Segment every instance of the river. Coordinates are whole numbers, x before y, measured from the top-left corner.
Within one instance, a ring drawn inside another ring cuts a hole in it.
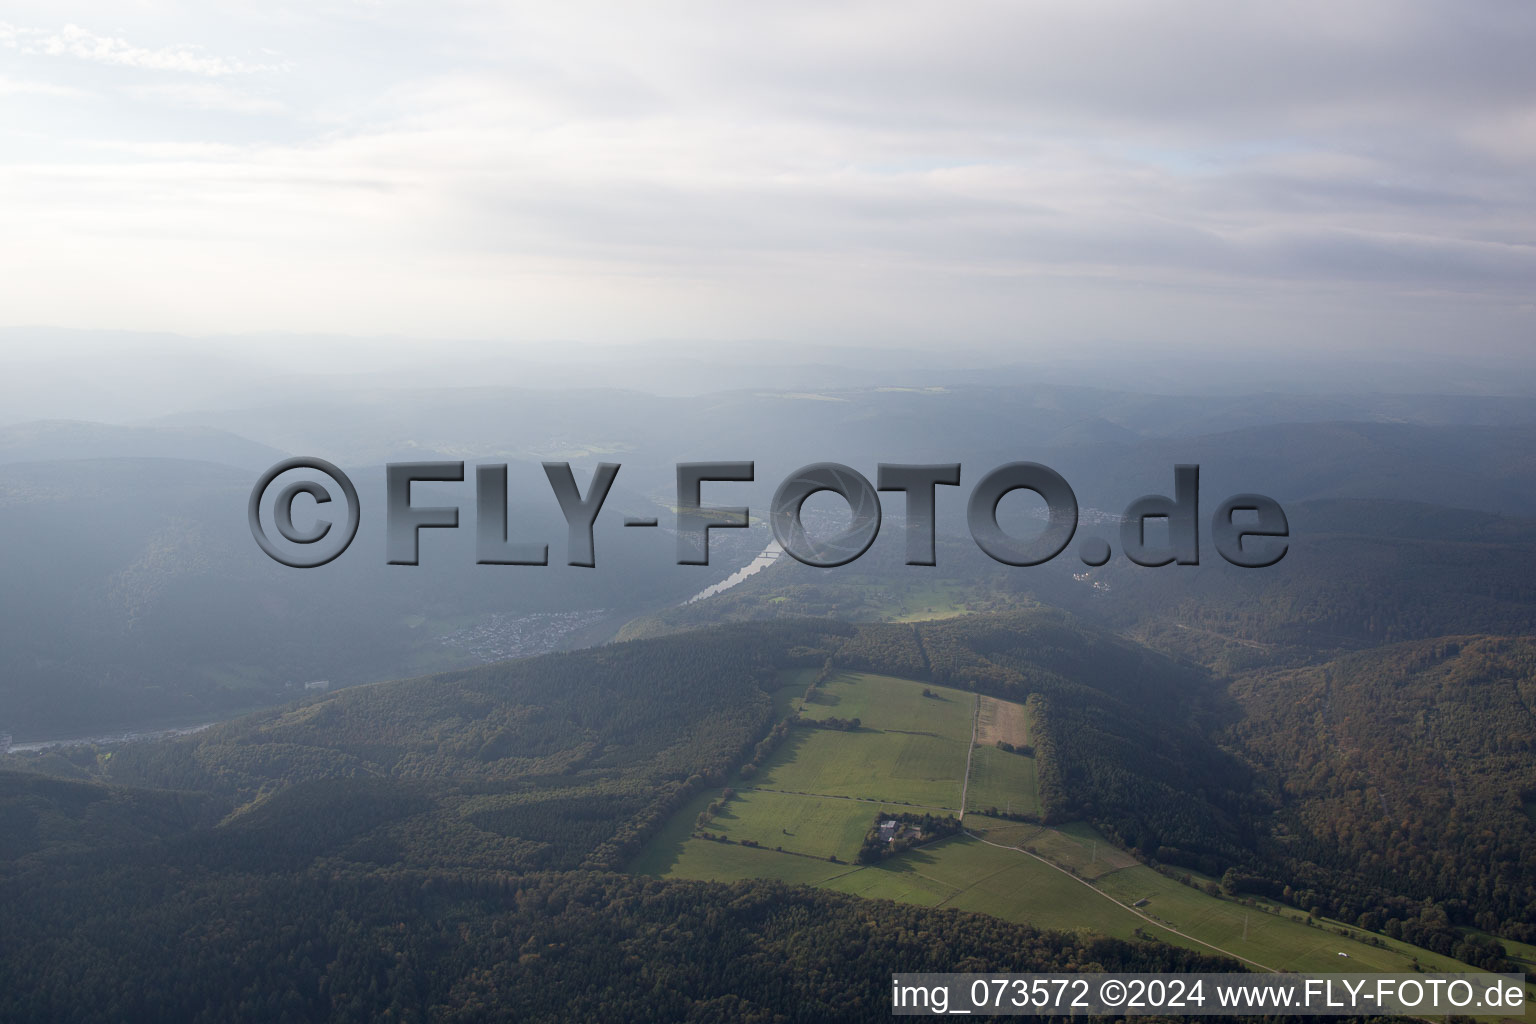
[[[750,563],[737,570],[723,580],[709,587],[690,598],[684,604],[690,604],[714,596],[737,585],[775,562],[784,551],[775,539]]]

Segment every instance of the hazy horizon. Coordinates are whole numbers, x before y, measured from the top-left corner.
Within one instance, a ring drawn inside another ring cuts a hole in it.
[[[963,348],[1032,363],[1076,347],[1210,355],[1228,350],[1381,359],[1440,353],[1507,359],[1527,350],[1536,322],[1532,160],[1536,155],[1536,10],[1520,4],[1383,3],[1244,8],[1212,3],[1030,5],[691,7],[279,4],[241,11],[174,3],[125,12],[99,3],[18,3],[2,19],[0,203],[7,225],[0,324],[240,335],[273,332],[497,340],[503,347],[698,342]]]

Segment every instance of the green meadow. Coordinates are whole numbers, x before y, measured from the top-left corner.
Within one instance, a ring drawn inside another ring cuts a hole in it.
[[[773,701],[783,715],[797,709],[806,718],[860,720],[858,729],[798,728],[751,779],[732,779],[733,796],[701,827],[698,815],[722,795],[719,789],[700,795],[677,813],[630,866],[638,874],[720,881],[770,877],[870,898],[973,911],[1049,929],[1130,939],[1149,937],[1200,951],[1228,953],[1268,969],[1298,971],[1472,970],[1462,963],[1398,942],[1328,922],[1310,926],[1291,908],[1252,907],[1193,888],[1143,865],[1082,822],[1050,827],[976,813],[989,808],[1039,813],[1035,758],[971,742],[978,698],[961,690],[868,673],[838,673],[804,700],[814,670],[788,672]],[[878,816],[905,812],[958,814],[968,750],[971,756],[964,834],[908,850],[871,866],[854,863],[864,837]],[[1019,741],[1023,708],[986,697],[984,730],[1004,730]]]
[[[966,802],[968,812],[992,809],[1005,812],[1040,814],[1035,757],[1006,752],[993,746],[978,746],[973,752]]]
[[[712,834],[721,835],[736,843],[746,842],[825,860],[833,855],[849,862],[855,858],[874,817],[886,806],[847,799],[817,798],[759,790],[746,790],[731,799],[703,830]]]
[[[1415,961],[1427,971],[1470,971],[1475,969],[1448,957],[1348,927],[1349,937],[1335,934],[1341,926],[1323,922],[1310,927],[1294,908],[1283,908],[1279,914],[1208,895],[1141,864],[1105,874],[1096,884],[1101,891],[1129,905],[1145,899],[1146,903],[1138,909],[1164,923],[1275,970],[1303,972],[1413,972]]]
[[[867,729],[935,735],[958,744],[959,770],[963,768],[966,749],[970,741],[975,695],[960,690],[869,673],[839,673],[824,683],[802,707],[804,717],[816,719],[836,718],[847,719],[858,718]],[[923,696],[925,690],[932,696]]]
[[[757,776],[742,786],[808,795],[852,798],[958,812],[975,697],[961,691],[873,674],[843,673],[831,678],[800,706],[803,718],[860,720],[855,730],[808,728],[797,729]]]

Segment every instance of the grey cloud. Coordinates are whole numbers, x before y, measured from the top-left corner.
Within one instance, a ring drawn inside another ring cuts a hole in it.
[[[830,324],[868,320],[889,270],[892,309],[960,303],[975,290],[1050,295],[1057,324],[1102,324],[1123,289],[1156,288],[1172,332],[1213,322],[1212,291],[1241,304],[1312,287],[1363,316],[1424,293],[1454,293],[1474,321],[1513,338],[1510,312],[1531,290],[1536,222],[1536,5],[1514,0],[1470,4],[1422,0],[1234,4],[1227,0],[927,4],[617,5],[561,4],[265,5],[254,15],[182,9],[166,23],[43,36],[0,23],[0,44],[25,61],[26,80],[105,93],[89,75],[132,76],[139,109],[108,99],[81,100],[65,129],[27,89],[10,88],[11,116],[32,132],[60,131],[45,165],[17,153],[0,163],[8,226],[40,245],[24,264],[28,319],[47,319],[48,279],[67,296],[82,273],[110,283],[114,264],[91,240],[110,234],[146,238],[146,266],[198,277],[187,251],[238,254],[257,281],[226,298],[237,317],[246,293],[286,296],[252,310],[295,329],[354,316],[432,324],[437,302],[472,309],[494,333],[510,266],[532,282],[558,276],[562,292],[532,284],[516,309],[559,335],[598,323],[617,279],[650,281],[622,293],[651,320],[615,310],[608,322],[624,336],[699,330],[692,303],[713,304],[710,324],[812,293]],[[360,306],[315,308],[262,281],[320,280],[341,265]],[[89,10],[69,16],[80,25],[111,25]],[[592,295],[581,311],[564,310],[569,295]],[[204,244],[154,249],[157,237]],[[147,41],[199,39],[197,49]]]

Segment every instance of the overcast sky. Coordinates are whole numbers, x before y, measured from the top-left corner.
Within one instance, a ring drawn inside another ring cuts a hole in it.
[[[614,343],[660,338],[1004,346],[1011,352],[1092,344],[1518,353],[1536,342],[1536,12],[1530,0],[1293,2],[819,3],[339,3],[316,0],[247,4],[7,0],[0,24],[0,323],[191,332],[296,331]]]

